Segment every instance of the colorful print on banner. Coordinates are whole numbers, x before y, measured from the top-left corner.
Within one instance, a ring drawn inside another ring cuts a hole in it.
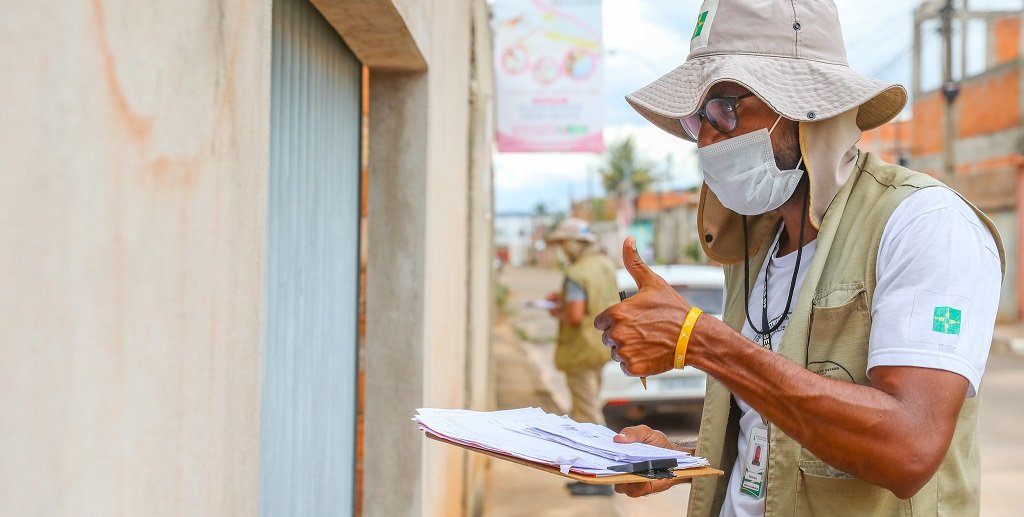
[[[603,63],[601,33],[601,0],[496,0],[493,4],[493,21],[497,107],[497,147],[501,152],[600,152],[604,151],[603,132]]]

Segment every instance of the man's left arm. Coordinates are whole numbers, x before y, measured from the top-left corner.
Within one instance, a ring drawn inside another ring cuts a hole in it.
[[[582,286],[571,279],[566,279],[566,293],[560,318],[563,323],[573,326],[577,326],[581,325],[585,315],[586,303],[586,293]]]

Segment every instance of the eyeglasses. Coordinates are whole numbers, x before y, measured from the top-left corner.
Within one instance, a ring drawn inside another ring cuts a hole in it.
[[[738,124],[738,116],[736,112],[737,105],[740,100],[755,95],[751,92],[737,96],[725,96],[713,97],[706,100],[701,108],[693,115],[684,118],[679,121],[688,135],[696,141],[703,120],[705,117],[718,132],[727,133],[735,130]]]

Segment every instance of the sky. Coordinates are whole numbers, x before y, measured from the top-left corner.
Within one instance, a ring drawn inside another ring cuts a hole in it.
[[[605,97],[604,108],[606,144],[624,135],[633,135],[641,151],[664,170],[671,159],[671,179],[656,188],[662,189],[684,188],[700,184],[700,175],[693,145],[657,129],[633,111],[624,100],[625,96],[683,63],[688,52],[689,37],[700,2],[696,0],[603,0],[603,33],[605,52]],[[496,212],[531,212],[538,202],[555,211],[567,211],[570,198],[579,199],[603,193],[597,173],[601,159],[600,155],[583,153],[494,153]],[[913,10],[920,0],[836,0],[842,24],[849,63],[858,72],[910,87],[913,20]],[[925,38],[923,54],[936,56],[934,62],[923,62],[925,80],[935,82],[939,77],[939,49],[936,37]],[[1020,9],[1024,0],[970,0],[971,8]]]

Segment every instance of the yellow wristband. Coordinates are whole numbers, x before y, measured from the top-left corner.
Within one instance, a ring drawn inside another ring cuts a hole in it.
[[[685,356],[689,340],[698,318],[702,313],[702,310],[694,306],[689,311],[682,326],[676,345],[674,367],[676,369],[682,369],[685,365]]]

